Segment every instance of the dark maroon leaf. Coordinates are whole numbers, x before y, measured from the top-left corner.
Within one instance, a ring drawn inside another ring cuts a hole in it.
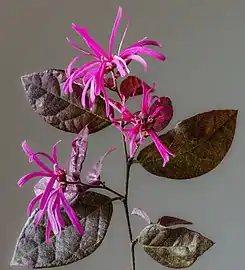
[[[163,226],[167,227],[175,225],[190,225],[194,223],[175,217],[169,216],[164,216],[160,218],[157,223]]]
[[[137,77],[135,76],[128,76],[127,78],[123,80],[120,86],[120,92],[124,97],[125,95],[126,100],[130,97],[136,96],[138,95],[142,95],[143,91],[142,83],[147,89],[151,87],[148,85],[143,81]]]
[[[29,74],[21,77],[24,88],[26,92],[27,98],[35,112],[39,114],[44,121],[53,126],[66,132],[79,133],[82,128],[88,125],[89,133],[94,133],[106,127],[111,124],[110,120],[106,117],[105,110],[105,106],[104,102],[101,98],[97,98],[93,112],[81,107],[81,98],[82,88],[77,85],[73,86],[74,92],[71,94],[65,94],[63,90],[63,86],[66,78],[65,71],[56,69],[50,69],[43,72]]]
[[[188,229],[184,227],[174,228],[175,229],[166,228],[158,224],[151,224],[142,230],[140,234],[137,239],[139,243],[143,245],[144,251],[155,260],[159,263],[167,267],[174,268],[185,268],[189,267],[195,263],[195,262],[200,256],[214,245],[214,242],[201,234],[197,232]]]
[[[104,195],[93,192],[87,192],[84,196],[80,196],[73,205],[73,209],[74,209],[85,229],[85,233],[83,236],[79,235],[71,224],[67,216],[63,211],[62,214],[66,223],[66,227],[62,232],[60,239],[58,239],[53,235],[51,239],[51,244],[46,244],[45,239],[45,223],[41,226],[34,228],[33,220],[35,216],[35,212],[28,220],[21,232],[17,243],[11,263],[12,266],[25,266],[33,268],[46,268],[64,266],[75,262],[88,256],[98,248],[102,242],[105,236],[109,226],[113,210],[113,206],[110,198]]]
[[[72,145],[72,150],[70,158],[69,171],[69,175],[73,176],[75,179],[72,180],[77,180],[79,179],[82,168],[83,163],[85,159],[87,150],[88,142],[88,129],[86,125],[85,128],[82,129],[77,137],[73,140]]]
[[[137,158],[140,164],[149,172],[155,175],[173,179],[190,179],[204,174],[212,170],[218,166],[224,158],[230,148],[235,134],[237,114],[238,110],[215,110],[199,114],[180,122],[176,127],[160,137],[163,143],[171,152],[175,154],[175,158],[171,158],[165,167],[162,166],[163,161],[161,156],[153,143],[144,148],[139,154]]]
[[[153,124],[152,128],[157,132],[161,131],[168,125],[171,120],[173,116],[173,108],[172,103],[170,98],[166,97],[161,97],[153,103],[150,109],[150,116],[157,108],[162,107],[164,108],[160,111],[159,110],[159,115],[155,118],[157,118],[157,120],[153,122]]]

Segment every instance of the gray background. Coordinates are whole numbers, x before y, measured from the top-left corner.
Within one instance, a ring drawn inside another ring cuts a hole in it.
[[[135,73],[145,77],[148,82],[156,81],[160,94],[172,97],[176,113],[169,127],[173,127],[178,121],[194,114],[216,108],[239,108],[239,113],[237,130],[232,149],[220,166],[209,174],[190,181],[167,181],[149,174],[138,166],[133,167],[130,195],[130,207],[140,207],[145,209],[153,220],[164,214],[176,215],[195,222],[193,228],[212,238],[217,244],[199,260],[191,269],[202,270],[220,270],[243,269],[245,236],[244,231],[245,216],[244,205],[245,200],[244,161],[245,146],[243,133],[245,128],[244,90],[245,80],[245,15],[245,1],[241,0],[133,0],[129,1],[97,0],[82,1],[44,0],[40,1],[28,0],[1,0],[0,18],[1,92],[1,180],[0,191],[1,223],[0,242],[1,270],[11,269],[8,265],[11,258],[16,239],[26,219],[26,207],[33,195],[31,182],[20,190],[16,185],[18,178],[33,169],[27,162],[26,157],[21,150],[20,143],[26,138],[36,150],[49,151],[53,143],[60,139],[64,140],[59,149],[61,159],[65,162],[68,156],[69,145],[73,136],[57,130],[46,124],[32,111],[25,98],[19,78],[23,74],[50,68],[65,68],[76,52],[66,43],[65,36],[78,40],[71,28],[71,22],[88,26],[91,32],[103,46],[107,46],[108,38],[119,4],[124,7],[124,14],[129,13],[131,20],[125,46],[145,36],[162,41],[165,45],[163,50],[168,58],[164,64],[149,58],[149,73],[144,75],[141,66],[134,64]],[[94,254],[82,261],[66,267],[68,269],[114,269],[121,270],[130,269],[127,229],[122,206],[117,203],[107,236],[101,247]],[[122,192],[123,188],[123,159],[119,133],[111,127],[89,138],[89,154],[85,169],[111,146],[117,146],[119,150],[108,157],[103,172],[103,178],[109,185]],[[163,268],[137,248],[137,269],[145,270],[152,269],[159,270]],[[133,221],[133,229],[135,237],[144,225],[144,221],[134,216]]]

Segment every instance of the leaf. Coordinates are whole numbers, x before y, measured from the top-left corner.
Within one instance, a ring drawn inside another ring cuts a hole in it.
[[[136,215],[142,218],[149,224],[151,224],[151,221],[147,213],[143,210],[138,208],[134,208],[131,214],[134,215]]]
[[[175,158],[171,158],[165,167],[162,167],[163,160],[153,143],[141,150],[137,158],[140,164],[149,172],[155,175],[173,179],[190,179],[204,174],[217,167],[224,158],[228,151],[232,143],[236,126],[237,110],[215,110],[199,114],[198,114],[179,123],[176,127],[165,134],[160,136],[160,138],[164,144],[171,152],[175,154]]]
[[[90,171],[89,171],[86,179],[87,179],[88,184],[93,185],[100,185],[100,175],[102,170],[103,164],[103,162],[106,156],[116,149],[117,148],[110,148],[97,162],[97,164],[96,162]]]
[[[163,226],[167,227],[175,225],[192,225],[193,223],[176,217],[168,216],[164,216],[160,218],[157,223]]]
[[[69,169],[69,175],[71,175],[75,178],[78,178],[76,179],[72,179],[76,181],[78,179],[79,179],[82,168],[86,155],[88,143],[88,131],[89,133],[87,126],[85,126],[80,132],[78,136],[73,140],[72,145],[72,150],[70,158]]]
[[[45,122],[63,131],[75,133],[79,133],[81,129],[87,125],[90,133],[96,132],[106,127],[111,124],[110,120],[106,117],[105,110],[105,106],[104,102],[101,98],[97,98],[93,112],[81,107],[81,95],[82,89],[79,85],[74,85],[72,94],[65,94],[63,90],[63,86],[66,78],[65,71],[57,69],[50,69],[42,72],[29,74],[21,77],[22,83],[28,100],[35,112],[37,112]]]
[[[214,242],[197,232],[188,229],[184,227],[175,228],[175,229],[166,228],[158,224],[151,224],[142,230],[138,238],[138,242],[143,245],[144,251],[159,263],[167,267],[174,268],[186,268],[191,266],[197,259],[201,255],[214,245]]]
[[[85,229],[85,234],[82,236],[78,234],[70,222],[66,214],[63,214],[67,227],[62,232],[61,238],[59,240],[52,234],[51,244],[46,244],[45,239],[45,226],[39,226],[33,229],[33,220],[35,212],[27,221],[19,237],[11,263],[12,266],[26,266],[34,268],[45,268],[61,266],[73,263],[88,256],[96,250],[102,242],[105,236],[112,216],[113,206],[110,198],[101,194],[91,192],[87,192],[84,197],[80,196],[74,204],[73,207]]]
[[[130,97],[131,97],[144,94],[143,93],[143,90],[142,83],[147,89],[151,87],[148,85],[143,81],[137,77],[135,76],[128,76],[127,78],[123,80],[120,86],[120,92],[126,99],[126,100]]]

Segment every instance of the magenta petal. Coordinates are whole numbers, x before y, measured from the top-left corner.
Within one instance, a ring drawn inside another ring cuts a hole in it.
[[[82,235],[84,234],[84,229],[79,220],[74,211],[67,201],[61,189],[60,191],[60,198],[63,205],[64,209],[66,212],[74,227],[77,231],[79,233]]]
[[[26,141],[25,141],[23,142],[22,143],[22,148],[25,153],[29,158],[29,162],[33,162],[33,161],[41,168],[47,172],[52,173],[52,170],[49,169],[37,156],[37,155],[41,155],[47,158],[48,158],[49,161],[53,162],[53,158],[46,154],[41,152],[35,153],[34,153],[28,145]]]
[[[81,101],[81,105],[84,107],[82,108],[86,108],[86,104],[87,90],[89,89],[91,82],[93,78],[90,78],[85,85],[83,90],[82,92]]]
[[[122,9],[123,8],[119,7],[117,15],[113,26],[110,38],[109,45],[109,54],[111,57],[113,53],[113,49],[115,38],[122,15]]]
[[[169,155],[174,156],[172,157],[176,156],[167,149],[167,148],[159,138],[155,132],[153,131],[148,131],[148,132],[151,136],[153,140],[154,144],[155,142],[156,147],[158,150],[163,159],[163,167],[165,167],[165,166],[169,160]]]
[[[53,145],[52,149],[52,153],[53,159],[55,162],[56,163],[58,164],[57,151],[57,146],[61,141],[60,139],[58,142]]]
[[[40,171],[36,172],[29,173],[20,178],[18,182],[17,183],[18,186],[21,187],[27,182],[33,178],[41,176],[53,176],[49,173],[47,173]]]
[[[142,47],[132,47],[123,51],[120,55],[120,57],[124,58],[130,55],[135,54],[144,54],[163,61],[165,60],[165,56],[162,54],[158,52],[148,48]]]
[[[49,245],[50,241],[51,228],[51,224],[49,220],[47,222],[45,234],[45,239],[46,243],[48,243]]]
[[[56,219],[55,220],[54,210],[56,206],[55,204],[57,196],[58,189],[57,192],[54,193],[49,199],[47,210],[48,218],[50,222],[52,229],[55,235],[56,235],[60,232],[59,231]]]
[[[65,223],[60,211],[60,196],[58,193],[57,198],[57,202],[55,210],[55,217],[59,226],[62,228],[66,227],[65,226]]]
[[[125,37],[129,26],[130,21],[128,17],[128,19],[127,24],[123,33],[123,35],[120,43],[118,49],[118,53],[116,54],[120,55],[121,48]]]
[[[147,63],[142,57],[138,55],[133,55],[133,54],[127,57],[128,60],[134,60],[138,62],[143,65],[145,73],[146,71],[147,73]]]
[[[137,133],[134,133],[132,136],[130,143],[129,151],[130,153],[130,158],[133,158],[135,153],[137,149],[136,142],[137,137]]]
[[[84,53],[85,55],[95,57],[95,55],[91,53],[90,53],[87,51],[83,49],[77,45],[71,40],[68,38],[66,38],[69,44],[76,49]]]
[[[31,215],[33,211],[33,208],[35,205],[40,199],[42,195],[43,194],[40,194],[38,195],[30,201],[29,206],[28,204],[28,209],[27,210],[28,216],[32,216]]]
[[[108,59],[109,58],[107,54],[103,48],[90,36],[86,28],[81,28],[78,26],[74,24],[73,25],[73,29],[79,34],[80,34],[86,43],[94,52],[98,57],[101,56],[103,56]]]
[[[46,204],[47,201],[52,190],[53,190],[53,186],[57,177],[56,175],[55,175],[51,177],[47,185],[40,201],[40,205],[39,206],[40,210],[42,210]]]
[[[129,48],[143,46],[153,46],[162,47],[162,44],[154,40],[150,40],[144,39],[145,40],[141,40],[136,43],[131,45],[132,46],[127,47],[127,49]]]

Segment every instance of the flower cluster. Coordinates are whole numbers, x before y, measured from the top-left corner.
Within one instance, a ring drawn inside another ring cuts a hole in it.
[[[46,242],[50,241],[51,230],[59,238],[61,235],[62,229],[65,228],[65,223],[60,210],[64,210],[69,218],[74,227],[79,234],[83,235],[84,229],[72,207],[72,203],[81,191],[85,192],[91,187],[97,186],[101,185],[100,176],[103,160],[108,153],[115,149],[111,149],[101,157],[88,173],[86,177],[86,183],[80,181],[80,175],[85,158],[87,149],[88,137],[88,129],[86,126],[72,143],[72,150],[68,172],[63,168],[59,164],[57,156],[57,143],[53,146],[51,155],[41,152],[33,152],[25,140],[22,144],[22,148],[28,157],[30,162],[34,162],[41,169],[38,171],[29,173],[20,178],[18,182],[18,186],[21,187],[30,180],[37,177],[42,177],[34,187],[35,196],[28,205],[28,215],[31,216],[34,206],[39,202],[38,210],[34,218],[34,223],[37,227],[46,216]],[[40,159],[43,158],[51,164],[52,168],[49,167]]]
[[[154,46],[161,47],[161,44],[157,41],[145,39],[141,40],[121,51],[122,44],[127,31],[128,25],[125,30],[123,36],[116,54],[113,53],[113,49],[115,41],[115,37],[122,17],[122,8],[119,7],[116,19],[113,26],[109,42],[109,51],[107,52],[91,37],[86,28],[81,28],[73,23],[73,28],[83,39],[92,52],[89,52],[81,48],[68,38],[68,42],[75,48],[81,52],[81,54],[72,60],[67,69],[67,79],[64,88],[66,92],[73,92],[72,83],[83,85],[84,86],[81,101],[84,108],[86,105],[86,95],[89,88],[90,97],[90,107],[92,109],[96,96],[104,95],[103,96],[105,100],[107,117],[110,113],[110,109],[108,97],[104,84],[104,79],[106,75],[110,73],[115,74],[113,70],[117,69],[119,76],[123,78],[130,73],[128,65],[132,60],[134,60],[142,64],[146,72],[147,69],[147,62],[138,54],[147,55],[160,60],[165,60],[164,55],[149,48],[146,46]],[[88,56],[95,59],[74,70],[72,66],[83,56]]]
[[[82,54],[73,59],[66,70],[67,78],[64,87],[66,93],[73,91],[73,83],[82,86],[82,94],[81,103],[83,107],[86,107],[86,96],[89,89],[89,106],[92,110],[97,95],[104,99],[106,107],[106,114],[120,131],[125,135],[126,141],[130,141],[130,157],[133,157],[139,145],[143,143],[144,139],[149,136],[151,137],[163,159],[163,167],[169,160],[169,155],[174,156],[161,141],[156,133],[162,130],[167,126],[173,115],[173,109],[170,99],[166,97],[151,96],[153,88],[146,87],[146,83],[142,82],[143,93],[143,98],[140,112],[131,113],[126,106],[126,101],[128,97],[124,94],[116,91],[120,100],[120,103],[110,98],[106,88],[106,83],[110,74],[115,82],[119,77],[123,78],[128,75],[130,71],[128,66],[131,61],[134,60],[142,64],[146,72],[148,63],[139,55],[147,55],[160,60],[164,61],[166,56],[146,46],[152,46],[161,47],[161,44],[155,40],[143,39],[121,51],[122,44],[128,28],[129,22],[128,22],[118,49],[116,54],[113,53],[115,38],[122,16],[122,9],[120,6],[111,33],[109,44],[109,51],[108,53],[91,37],[86,28],[81,28],[73,23],[73,28],[83,39],[92,52],[88,52],[81,48],[68,38],[68,42]],[[80,57],[85,55],[95,59],[79,67],[74,69],[74,65]],[[120,119],[112,119],[111,112],[112,107],[122,114]]]

